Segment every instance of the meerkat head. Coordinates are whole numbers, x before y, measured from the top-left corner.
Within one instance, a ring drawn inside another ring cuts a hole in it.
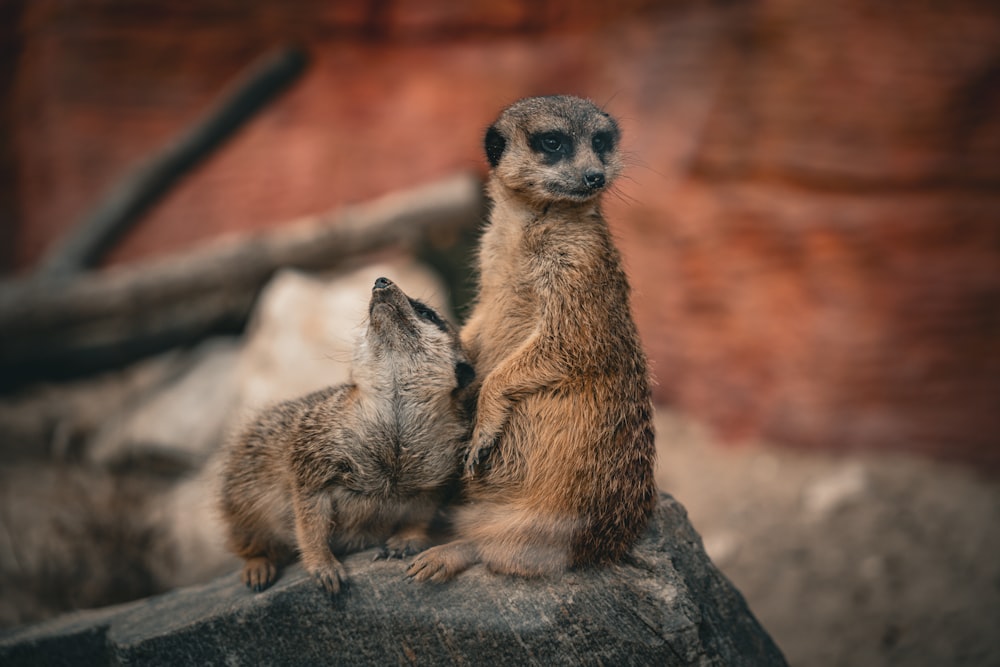
[[[588,100],[570,96],[548,96],[523,99],[506,108],[485,134],[485,151],[494,177],[513,192],[535,202],[587,202],[602,194],[623,169],[619,148],[620,130],[615,120]]]
[[[463,350],[457,333],[452,326],[431,307],[408,296],[390,280],[381,276],[375,281],[370,301],[367,327],[355,350],[354,375],[373,374],[372,379],[412,379],[429,392],[435,391],[452,392],[467,387],[474,378],[474,371]]]

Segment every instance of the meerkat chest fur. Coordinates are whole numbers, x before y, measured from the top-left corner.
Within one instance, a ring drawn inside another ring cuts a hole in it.
[[[628,319],[628,284],[599,206],[599,199],[621,171],[618,126],[610,116],[577,98],[554,97],[528,99],[506,110],[486,134],[486,152],[492,168],[487,190],[492,206],[479,251],[480,288],[477,308],[472,315],[481,321],[464,334],[481,374],[489,372],[503,356],[538,331],[540,322],[547,319],[568,337],[582,344],[597,342],[593,337],[586,341],[568,329],[592,326],[589,335],[619,334],[598,319]],[[491,340],[474,340],[485,335]]]
[[[348,489],[378,497],[405,497],[442,483],[442,478],[455,470],[455,443],[460,442],[468,429],[458,393],[471,381],[472,371],[460,347],[456,332],[431,309],[397,291],[371,306],[367,331],[356,348],[352,368],[352,382],[356,388],[354,410],[357,416],[350,439],[357,443],[351,449],[355,464]]]
[[[362,421],[370,427],[391,431],[396,434],[416,436],[433,434],[426,427],[427,421],[455,411],[455,384],[466,381],[458,376],[458,369],[470,368],[457,347],[457,334],[449,329],[438,341],[428,342],[426,335],[420,342],[419,348],[413,350],[379,349],[365,346],[365,352],[359,356],[356,352],[351,381],[358,387],[360,402],[358,407]]]
[[[590,203],[555,204],[538,211],[512,199],[499,197],[493,209],[489,226],[482,239],[479,260],[480,274],[479,313],[484,322],[480,331],[492,340],[474,347],[481,353],[475,360],[480,373],[488,372],[506,354],[530,337],[538,333],[543,320],[565,319],[555,323],[561,328],[586,325],[591,318],[609,313],[605,307],[575,315],[569,311],[590,308],[590,290],[573,289],[573,295],[561,291],[570,281],[583,286],[596,282],[606,286],[609,274],[615,270],[602,255],[607,251],[606,227],[596,206]],[[493,179],[490,191],[503,190],[504,185]]]

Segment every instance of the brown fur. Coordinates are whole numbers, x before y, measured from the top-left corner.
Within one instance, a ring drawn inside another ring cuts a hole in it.
[[[467,504],[456,509],[457,541],[429,549],[416,558],[408,573],[417,580],[445,581],[477,561],[497,572],[525,576],[558,574],[568,567],[621,561],[644,529],[655,503],[653,431],[647,365],[630,312],[628,282],[597,202],[621,169],[616,122],[589,102],[572,96],[523,99],[505,110],[486,134],[486,149],[492,168],[488,189],[494,206],[479,251],[480,285],[478,301],[461,335],[481,380],[466,479]]]
[[[387,556],[403,557],[429,546],[428,527],[460,471],[462,454],[470,431],[462,391],[473,377],[456,332],[430,308],[411,299],[386,279],[377,280],[372,294],[367,331],[357,341],[351,383],[325,389],[267,410],[228,446],[223,463],[221,508],[229,530],[229,547],[245,560],[243,581],[256,591],[271,585],[280,567],[299,554],[305,568],[331,593],[338,592],[347,575],[336,556],[385,542]]]

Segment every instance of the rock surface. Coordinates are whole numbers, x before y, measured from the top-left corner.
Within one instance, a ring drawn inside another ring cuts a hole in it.
[[[860,455],[844,456],[798,452],[761,442],[741,447],[725,446],[709,428],[661,405],[656,412],[659,469],[656,482],[682,502],[713,563],[733,581],[792,665],[807,667],[978,667],[1000,664],[1000,530],[1000,479],[983,475],[981,470],[929,461],[913,456]]]
[[[122,606],[72,614],[0,636],[0,662],[6,665],[49,664],[313,664],[546,664],[785,665],[782,654],[751,613],[741,595],[710,562],[681,505],[664,494],[646,536],[635,549],[633,565],[570,573],[558,582],[530,581],[496,577],[478,566],[443,587],[410,583],[404,579],[405,562],[372,561],[372,550],[345,558],[350,578],[348,593],[332,600],[297,566],[287,570],[272,589],[258,595],[248,592],[232,574],[205,584]]]
[[[798,447],[844,451],[908,450],[1000,468],[995,434],[1000,428],[1000,343],[996,323],[1000,293],[1000,94],[1000,4],[971,2],[909,4],[904,11],[853,1],[819,4],[802,0],[728,4],[738,12],[711,53],[730,52],[725,77],[708,56],[695,61],[714,88],[698,121],[675,124],[693,136],[689,161],[672,191],[657,187],[655,180],[635,169],[637,206],[608,209],[610,219],[619,221],[621,246],[632,276],[637,322],[658,379],[657,399],[709,423],[731,439],[762,439]],[[664,76],[677,98],[689,99],[704,88]],[[665,149],[644,146],[642,156],[658,167],[664,165]],[[675,119],[663,114],[645,131],[658,134]]]

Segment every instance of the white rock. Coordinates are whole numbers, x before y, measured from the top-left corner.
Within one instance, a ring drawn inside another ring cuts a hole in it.
[[[202,343],[193,354],[194,363],[175,380],[124,406],[121,411],[98,428],[86,451],[88,459],[98,464],[109,465],[133,459],[146,459],[153,457],[170,460],[182,466],[193,468],[200,466],[216,448],[233,408],[236,395],[233,379],[240,344],[235,338],[216,338]]]
[[[372,265],[330,280],[289,270],[278,273],[262,293],[250,324],[246,345],[240,356],[237,372],[238,397],[237,402],[241,419],[266,406],[348,380],[354,341],[362,330],[374,280],[382,276],[389,278],[410,296],[424,301],[451,317],[446,309],[447,289],[433,272],[413,262]]]
[[[821,518],[829,515],[865,494],[870,486],[869,476],[864,466],[860,464],[851,464],[840,468],[831,474],[820,479],[805,488],[803,492],[803,506],[809,516],[813,518]]]
[[[237,572],[241,561],[224,547],[226,531],[217,503],[219,496],[219,462],[216,456],[196,475],[182,480],[165,492],[148,517],[149,525],[156,529],[163,557],[150,560],[150,567],[157,584],[166,589],[198,583],[228,572]]]
[[[129,402],[99,427],[86,449],[89,461],[108,466],[130,460],[167,460],[178,466],[198,469],[230,432],[256,411],[268,405],[348,380],[354,340],[362,329],[373,283],[380,275],[395,281],[408,295],[425,301],[446,314],[447,290],[432,271],[408,260],[393,264],[376,264],[345,274],[314,276],[291,270],[279,272],[261,293],[244,340],[220,339],[206,341],[195,350],[191,366],[178,377]]]
[[[722,530],[710,533],[706,533],[703,538],[703,545],[706,552],[709,557],[717,566],[722,567],[731,561],[737,554],[739,550],[740,540],[740,536],[732,531]]]

